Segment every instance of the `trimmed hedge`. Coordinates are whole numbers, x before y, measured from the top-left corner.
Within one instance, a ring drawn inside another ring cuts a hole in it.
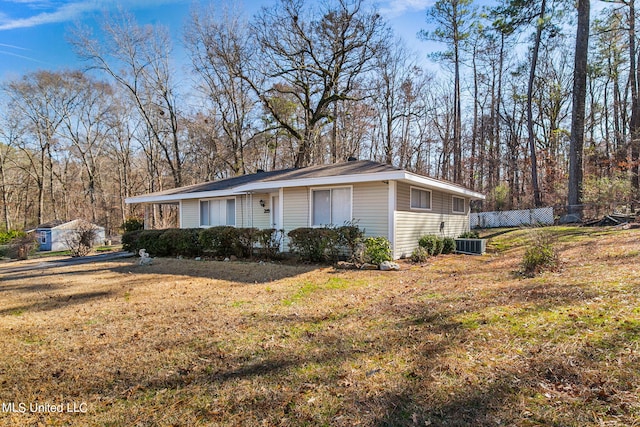
[[[140,234],[145,230],[136,230],[134,231],[129,231],[124,233],[121,240],[123,248],[123,250],[133,253],[137,255],[140,248],[138,242]]]
[[[168,229],[163,233],[161,234],[158,244],[164,246],[167,255],[172,256],[183,256],[192,257],[200,255],[202,252],[202,248],[199,241],[200,229]]]
[[[170,256],[197,256],[204,253],[216,257],[231,257],[246,258],[253,257],[255,253],[267,259],[278,258],[284,234],[284,230],[268,229],[260,230],[256,228],[238,228],[230,226],[218,226],[204,229],[137,230],[125,232],[122,238],[123,249],[138,254],[139,250],[144,248],[151,256],[161,257]],[[338,256],[348,251],[353,256],[362,245],[364,231],[352,224],[335,228],[298,228],[288,233],[291,250],[298,253],[302,260],[314,262],[336,261]]]
[[[418,242],[419,247],[423,247],[430,256],[436,256],[442,254],[449,254],[455,252],[456,246],[455,239],[448,237],[442,238],[435,235],[425,235],[420,238]]]
[[[317,262],[336,261],[338,257],[347,253],[349,257],[356,258],[363,241],[364,235],[364,231],[356,225],[352,223],[347,224],[339,227],[305,227],[294,229],[287,234],[290,240],[289,245],[291,251],[297,253],[303,261],[312,262]]]
[[[279,257],[280,249],[282,243],[284,231],[271,228],[269,229],[258,230],[255,235],[256,241],[260,246],[260,251],[261,255],[268,259],[276,259]]]
[[[139,249],[144,249],[152,256],[157,256],[161,257],[168,256],[196,256],[202,253],[202,249],[199,242],[200,229],[167,229],[165,230],[137,230],[124,233],[122,239],[123,249],[138,255]]]
[[[302,260],[312,262],[336,261],[338,256],[339,234],[336,229],[327,227],[315,228],[302,227],[292,230],[287,234],[290,240],[289,245],[292,251],[298,253]]]
[[[200,233],[199,240],[202,247],[205,252],[208,252],[217,257],[227,257],[232,256],[242,257],[243,252],[241,243],[240,242],[240,234],[239,229],[232,226],[216,226],[211,228],[203,229]]]

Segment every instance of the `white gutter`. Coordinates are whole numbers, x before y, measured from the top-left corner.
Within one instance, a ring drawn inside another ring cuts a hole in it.
[[[445,192],[463,195],[472,199],[486,200],[486,196],[482,194],[448,182],[436,180],[408,172],[403,172],[405,176],[404,180],[425,186],[442,190]]]

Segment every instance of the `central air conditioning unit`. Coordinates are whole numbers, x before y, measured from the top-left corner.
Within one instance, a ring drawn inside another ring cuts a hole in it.
[[[483,255],[486,251],[486,239],[455,239],[457,253],[477,255]]]

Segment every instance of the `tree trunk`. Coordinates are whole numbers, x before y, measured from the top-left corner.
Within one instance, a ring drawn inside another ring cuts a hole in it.
[[[532,103],[534,82],[539,51],[544,23],[546,7],[546,0],[542,0],[541,4],[531,62],[527,92],[527,124],[531,166],[531,181],[534,199],[534,205],[539,208],[542,204],[540,194],[538,179],[538,173],[536,149],[535,137],[533,125],[533,116]]]
[[[569,177],[568,202],[570,214],[582,215],[582,187],[583,171],[582,158],[584,142],[586,93],[589,27],[590,0],[578,0],[578,20],[576,37],[573,92],[573,99],[569,156]]]

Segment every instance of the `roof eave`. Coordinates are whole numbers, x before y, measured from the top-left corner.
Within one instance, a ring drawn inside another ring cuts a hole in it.
[[[414,174],[410,172],[404,172],[405,176],[403,180],[411,183],[418,184],[443,191],[449,193],[467,197],[473,200],[485,200],[486,196],[485,195],[451,183],[430,178]]]
[[[275,187],[283,188],[296,187],[304,187],[343,184],[367,182],[393,180],[400,179],[403,173],[402,171],[390,171],[386,172],[378,172],[362,174],[338,175],[322,177],[292,179],[286,180],[276,180],[266,181],[244,185],[236,188],[237,192],[247,192],[271,189]]]

